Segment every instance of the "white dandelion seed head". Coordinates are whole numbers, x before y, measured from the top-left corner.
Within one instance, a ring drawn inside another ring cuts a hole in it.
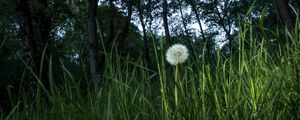
[[[181,44],[175,44],[170,47],[169,48],[166,53],[166,58],[167,62],[168,62],[172,65],[176,65],[182,63],[184,63],[187,59],[189,55],[187,47]]]

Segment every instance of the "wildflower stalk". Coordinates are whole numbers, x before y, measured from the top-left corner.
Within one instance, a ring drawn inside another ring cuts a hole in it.
[[[166,59],[170,64],[175,66],[175,81],[174,88],[175,106],[175,110],[178,111],[177,108],[178,110],[179,101],[178,86],[180,86],[179,83],[178,79],[179,77],[179,64],[183,63],[187,60],[188,56],[189,56],[187,47],[181,44],[174,44],[167,50],[166,55]],[[177,119],[181,119],[179,114],[177,113],[175,113],[174,117],[177,117]]]
[[[179,100],[179,94],[178,93],[179,89],[178,88],[180,87],[177,87],[181,85],[180,84],[178,80],[179,76],[179,65],[177,64],[175,68],[175,82],[174,91],[175,103],[175,107],[176,111],[178,111],[177,108],[178,110]],[[180,115],[181,114],[177,113],[176,114],[177,119],[181,119]]]
[[[179,69],[178,71],[179,67],[177,63],[175,70],[175,93],[174,91],[175,97],[175,105],[177,109],[179,102],[178,97],[179,99],[178,90],[178,85],[179,87],[178,79],[179,73],[178,75],[179,71]]]

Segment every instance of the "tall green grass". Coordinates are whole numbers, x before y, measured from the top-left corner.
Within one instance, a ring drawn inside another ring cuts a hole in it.
[[[158,50],[156,46],[153,46],[154,52],[153,60],[156,66],[153,70],[146,67],[146,60],[141,57],[133,61],[129,56],[122,58],[115,48],[108,53],[104,52],[105,60],[105,65],[102,74],[98,76],[102,83],[102,87],[98,93],[94,93],[91,82],[87,88],[83,90],[81,86],[81,82],[75,79],[62,60],[60,64],[63,78],[61,84],[55,83],[53,70],[52,56],[50,57],[49,70],[49,89],[46,89],[41,79],[41,70],[39,75],[32,71],[29,66],[25,67],[30,71],[37,81],[37,89],[34,99],[30,99],[30,94],[21,89],[17,96],[11,98],[12,109],[10,113],[1,113],[1,119],[12,120],[54,119],[59,120],[63,119],[74,120],[124,119],[128,120],[137,119],[245,119],[300,119],[300,85],[299,81],[300,75],[300,26],[297,22],[294,32],[285,31],[285,38],[288,42],[279,46],[274,49],[270,40],[264,38],[258,42],[252,36],[252,26],[247,25],[243,25],[238,36],[238,54],[226,57],[219,51],[214,56],[209,59],[204,55],[194,60],[190,59],[185,63],[179,66],[178,85],[178,103],[175,103],[174,88],[174,77],[175,67],[168,65],[164,58],[165,49]],[[162,41],[159,48],[165,48]],[[250,48],[245,47],[247,42]],[[9,94],[13,96],[8,87]],[[88,73],[82,73],[83,77]]]

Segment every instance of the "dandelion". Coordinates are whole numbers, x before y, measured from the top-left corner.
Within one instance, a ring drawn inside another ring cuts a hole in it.
[[[175,44],[173,45],[167,50],[166,55],[166,60],[172,65],[176,65],[182,63],[184,63],[187,59],[189,55],[187,47],[181,44]]]
[[[178,80],[179,76],[179,65],[177,65],[183,63],[187,60],[188,56],[189,56],[187,47],[181,44],[174,44],[167,50],[166,55],[166,60],[172,65],[176,66],[175,75],[175,81],[174,92],[175,100],[175,104],[176,108],[178,106],[180,101],[179,100],[179,96],[178,92],[180,88],[180,81]],[[177,117],[180,118],[180,116],[181,115],[177,114]]]

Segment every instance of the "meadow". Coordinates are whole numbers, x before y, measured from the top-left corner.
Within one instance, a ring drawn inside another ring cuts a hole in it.
[[[28,70],[32,72],[32,76],[37,80],[37,90],[33,99],[31,99],[30,93],[21,90],[15,95],[7,88],[10,98],[10,103],[13,109],[8,113],[0,112],[0,119],[11,120],[31,120],[35,119],[72,120],[86,120],[113,119],[130,120],[137,119],[150,120],[162,119],[166,120],[173,119],[274,119],[300,119],[300,46],[300,26],[297,21],[293,33],[286,30],[282,36],[274,31],[275,38],[279,41],[280,37],[287,41],[283,44],[274,44],[274,39],[264,38],[260,40],[256,40],[252,33],[253,26],[249,25],[243,25],[240,29],[237,40],[238,50],[235,52],[231,52],[228,57],[218,49],[214,55],[209,57],[205,56],[205,49],[200,57],[195,57],[191,51],[188,59],[184,64],[179,64],[177,68],[171,65],[166,61],[165,56],[166,49],[162,41],[160,42],[161,50],[153,44],[153,52],[152,62],[154,67],[148,68],[147,62],[142,56],[136,60],[129,57],[121,57],[116,49],[111,50],[110,52],[102,51],[105,57],[105,65],[102,74],[98,76],[102,83],[99,92],[94,91],[91,81],[86,77],[86,81],[90,81],[86,86],[82,85],[82,81],[76,79],[70,70],[61,61],[61,75],[64,79],[59,80],[57,84],[53,72],[58,70],[53,68],[52,57],[50,57],[49,68],[49,83],[50,87],[46,88],[39,75],[34,73],[27,65]],[[82,76],[87,76],[87,72],[83,72]],[[21,89],[23,84],[21,81],[20,87]]]

